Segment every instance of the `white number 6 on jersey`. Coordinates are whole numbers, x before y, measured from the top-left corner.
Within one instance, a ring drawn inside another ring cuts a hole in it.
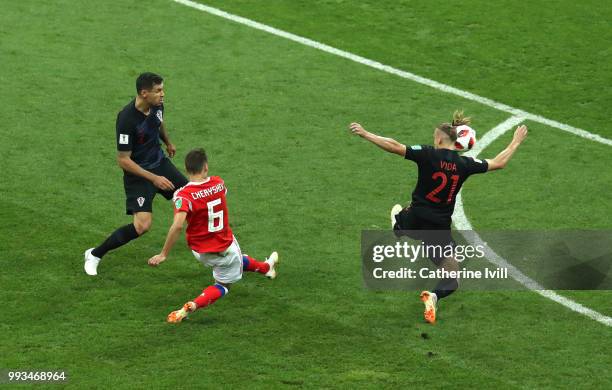
[[[223,210],[216,212],[214,211],[214,207],[220,204],[222,200],[220,199],[216,199],[207,203],[208,211],[208,215],[209,219],[208,228],[209,232],[215,232],[219,231],[223,229],[224,222]]]

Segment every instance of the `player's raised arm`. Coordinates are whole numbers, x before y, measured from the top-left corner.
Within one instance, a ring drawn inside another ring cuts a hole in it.
[[[524,141],[528,134],[528,128],[524,125],[520,125],[515,131],[514,136],[512,140],[508,146],[493,159],[487,159],[488,166],[488,170],[490,171],[499,169],[503,169],[507,164],[522,142]]]
[[[167,235],[165,243],[162,250],[159,254],[152,257],[147,261],[150,266],[156,266],[160,263],[166,260],[172,248],[176,242],[181,232],[186,219],[187,213],[182,211],[175,213],[173,223],[170,227]]]
[[[379,147],[384,150],[391,153],[397,154],[403,157],[406,155],[406,146],[402,144],[391,138],[382,137],[367,131],[358,123],[351,123],[349,126],[350,131],[354,134],[359,136],[371,142]]]

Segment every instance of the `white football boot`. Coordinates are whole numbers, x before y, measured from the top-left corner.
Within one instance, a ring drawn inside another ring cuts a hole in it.
[[[97,275],[97,268],[99,263],[101,259],[95,256],[91,253],[94,248],[89,248],[91,249],[86,250],[84,254],[84,258],[85,260],[84,265],[84,269],[87,274],[93,276]]]
[[[396,223],[397,222],[395,218],[397,214],[399,214],[402,210],[402,206],[398,204],[397,204],[392,207],[390,215],[391,223],[391,229],[393,229]]]
[[[264,261],[270,265],[270,269],[269,270],[265,275],[267,277],[271,279],[272,279],[276,278],[277,274],[276,268],[278,265],[280,261],[279,257],[277,252],[272,252],[271,255]]]

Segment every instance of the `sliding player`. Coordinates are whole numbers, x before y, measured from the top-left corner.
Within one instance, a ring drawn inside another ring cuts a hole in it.
[[[205,265],[213,268],[213,276],[216,283],[204,289],[201,295],[184,304],[181,309],[170,313],[167,318],[168,322],[175,323],[181,322],[191,312],[210,305],[228,293],[231,284],[241,280],[243,271],[258,272],[273,280],[277,275],[276,266],[279,261],[278,253],[274,252],[262,263],[242,253],[229,225],[226,197],[227,190],[222,179],[217,176],[208,177],[208,160],[204,149],[195,149],[186,154],[185,165],[189,178],[189,183],[177,191],[174,196],[174,221],[170,228],[162,251],[148,260],[149,265],[156,266],[165,261],[182,230],[183,225],[187,220],[186,240],[195,257]]]
[[[450,232],[456,196],[463,184],[470,175],[504,168],[528,134],[527,127],[521,124],[515,131],[513,139],[508,146],[493,159],[481,160],[469,157],[460,156],[455,149],[455,142],[457,138],[457,126],[470,124],[470,118],[464,117],[463,112],[455,111],[452,123],[442,123],[434,131],[433,136],[434,146],[422,145],[406,146],[392,139],[379,136],[366,131],[359,123],[353,123],[349,126],[352,133],[362,137],[388,152],[397,154],[416,163],[418,167],[418,181],[412,195],[412,203],[404,209],[399,205],[395,205],[390,213],[394,231],[418,230],[439,231],[440,234],[434,234],[437,245],[452,244],[452,237]],[[426,291],[421,292],[421,299],[425,305],[425,321],[435,324],[437,301],[453,293],[458,287],[458,279],[441,279],[432,292]],[[432,258],[431,260],[438,266],[450,271],[458,269],[457,261],[449,258]]]

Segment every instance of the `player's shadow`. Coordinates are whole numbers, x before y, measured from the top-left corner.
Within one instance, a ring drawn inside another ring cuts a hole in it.
[[[196,317],[194,314],[198,314],[197,311],[196,313],[192,313],[192,315],[181,322],[180,326],[210,327],[215,325],[219,323],[218,319],[216,319],[211,316],[201,315]],[[198,313],[201,314],[203,313]]]

